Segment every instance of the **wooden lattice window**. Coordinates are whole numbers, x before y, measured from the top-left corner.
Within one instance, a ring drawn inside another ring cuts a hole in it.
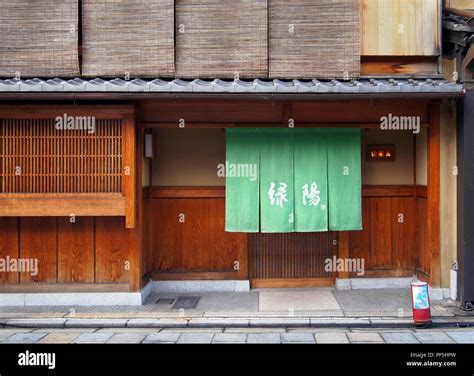
[[[127,216],[127,227],[133,227],[134,217],[134,133],[133,108],[112,106],[105,111],[88,106],[64,107],[54,107],[17,106],[0,108],[0,216],[60,216],[64,215],[111,216]]]

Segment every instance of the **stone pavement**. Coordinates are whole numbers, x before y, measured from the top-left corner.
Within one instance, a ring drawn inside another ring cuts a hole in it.
[[[365,343],[379,344],[388,343],[474,343],[474,328],[426,329],[347,329],[315,328],[265,328],[256,327],[252,328],[165,328],[161,329],[145,328],[66,328],[62,329],[46,328],[8,328],[0,329],[0,343],[5,344],[21,343],[26,344],[41,343],[48,344],[54,343],[61,344],[73,343],[90,344],[116,343],[149,344],[159,343],[180,344],[208,344],[213,343],[224,344],[307,344],[330,343],[334,344]]]
[[[151,295],[143,306],[95,306],[53,307],[49,306],[27,307],[1,307],[0,318],[0,327],[10,330],[17,328],[55,329],[62,330],[66,333],[71,330],[90,329],[100,330],[105,329],[143,329],[157,332],[162,329],[172,329],[186,333],[196,329],[222,330],[225,335],[227,330],[251,330],[262,328],[273,330],[283,328],[299,328],[309,330],[337,329],[343,331],[362,329],[405,329],[409,330],[414,328],[410,303],[410,294],[408,289],[382,289],[339,291],[331,289],[261,289],[248,292],[178,293],[165,293]],[[456,305],[448,301],[433,302],[431,309],[434,324],[438,331],[459,327],[474,327],[474,316],[456,314]],[[173,306],[179,297],[194,297],[200,298],[196,307],[188,309],[180,309]],[[407,333],[388,337],[387,341],[403,338],[407,341],[415,341]],[[261,341],[261,337],[245,336],[245,342]],[[343,335],[347,341],[358,341],[358,336]],[[209,339],[218,342],[228,337],[224,335]],[[279,336],[282,341],[291,341],[293,336]],[[175,340],[188,341],[190,336],[186,335]],[[276,335],[271,335],[265,340],[276,341]],[[141,342],[140,336],[134,335],[134,341]],[[235,340],[243,341],[244,336],[236,336]],[[110,340],[119,341],[123,336],[118,336]],[[100,337],[104,342],[110,338]],[[310,341],[310,336],[301,336]]]

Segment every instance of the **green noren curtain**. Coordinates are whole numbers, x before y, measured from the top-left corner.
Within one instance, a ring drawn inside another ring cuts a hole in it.
[[[328,195],[327,172],[327,158],[326,131],[323,129],[294,129],[294,169],[295,195],[295,231],[302,232],[328,231]]]
[[[328,157],[328,175],[329,197],[328,203],[329,209],[329,230],[341,231],[344,230],[362,230],[361,198],[361,160],[360,129],[333,129],[327,133]]]
[[[226,166],[226,231],[237,232],[309,232],[335,230],[358,230],[362,228],[361,207],[361,154],[359,129],[273,129],[227,129]],[[249,171],[256,171],[256,176],[248,177]],[[255,165],[254,170],[247,166]]]
[[[226,134],[226,208],[225,230],[229,232],[259,232],[259,189],[260,139],[258,130],[250,129],[227,129]]]
[[[261,232],[294,232],[294,226],[293,154],[292,130],[286,129],[265,129],[261,131],[260,148],[260,184],[261,220]]]

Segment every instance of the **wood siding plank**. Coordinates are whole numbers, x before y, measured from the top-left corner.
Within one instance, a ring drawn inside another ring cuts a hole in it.
[[[0,258],[5,259],[8,257],[15,259],[19,258],[19,246],[18,223],[18,218],[0,218]],[[19,283],[19,274],[16,272],[0,272],[0,284],[7,283]]]
[[[391,224],[392,226],[391,209],[391,198],[384,197],[371,198],[370,205],[370,234],[370,253],[371,267],[374,269],[388,269],[392,268],[392,246],[391,242],[392,236]]]
[[[38,259],[38,273],[35,277],[29,273],[20,273],[20,283],[37,282],[46,282],[53,283],[57,282],[57,218],[34,218],[28,217],[20,219],[20,258],[34,259]]]
[[[75,217],[75,222],[71,222],[69,218],[58,218],[58,283],[94,283],[94,263],[95,259],[94,236],[94,218]]]

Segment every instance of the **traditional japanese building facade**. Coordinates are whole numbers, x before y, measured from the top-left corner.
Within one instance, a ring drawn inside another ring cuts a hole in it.
[[[434,0],[387,2],[380,0],[293,1],[271,0],[215,1],[214,7],[203,7],[201,1],[177,0],[122,1],[67,0],[59,7],[52,1],[43,0],[25,16],[23,10],[30,2],[0,0],[0,217],[0,305],[77,304],[141,304],[151,290],[179,282],[238,291],[258,287],[329,287],[348,288],[393,278],[419,278],[428,281],[439,297],[447,297],[457,289],[451,266],[457,261],[457,220],[456,105],[465,93],[441,52],[441,1]],[[39,14],[57,17],[52,28]],[[406,279],[389,281],[405,285]]]

